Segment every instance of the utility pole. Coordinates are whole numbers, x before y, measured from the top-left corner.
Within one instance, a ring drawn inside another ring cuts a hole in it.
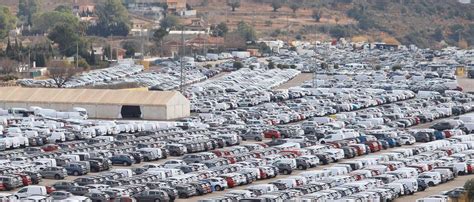
[[[78,69],[78,49],[79,51],[78,46],[78,42],[76,42],[76,69]]]
[[[313,70],[313,88],[316,88],[316,68],[317,70],[316,60],[317,59],[313,58],[313,65],[314,63]]]

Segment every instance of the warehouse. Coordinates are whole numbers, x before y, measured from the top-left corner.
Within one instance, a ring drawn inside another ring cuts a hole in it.
[[[0,108],[6,109],[15,107],[28,108],[31,106],[35,106],[63,111],[70,111],[75,107],[81,107],[87,109],[89,118],[106,119],[115,119],[126,118],[152,120],[172,120],[189,116],[190,114],[190,101],[180,93],[175,91],[142,91],[120,90],[79,89],[30,88],[10,87],[0,88]]]

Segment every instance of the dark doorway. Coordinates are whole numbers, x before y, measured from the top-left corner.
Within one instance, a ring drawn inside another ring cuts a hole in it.
[[[126,106],[122,106],[121,111],[122,118],[130,118],[137,119],[141,118],[141,111],[140,106],[130,106],[124,105]]]

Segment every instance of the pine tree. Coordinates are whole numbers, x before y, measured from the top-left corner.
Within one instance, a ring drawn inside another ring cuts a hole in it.
[[[11,42],[9,36],[8,38],[7,45],[5,54],[7,54],[5,55],[11,59],[14,57],[14,51],[11,45]]]

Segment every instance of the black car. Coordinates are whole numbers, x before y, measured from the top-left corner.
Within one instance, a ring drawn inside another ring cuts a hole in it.
[[[418,185],[418,191],[423,191],[427,189],[429,187],[428,184],[426,184],[424,180],[420,179],[417,179]]]
[[[157,190],[161,190],[166,192],[168,194],[170,201],[173,201],[177,199],[178,197],[178,191],[176,189],[169,187],[159,187],[161,188],[156,188]]]
[[[137,164],[142,162],[144,159],[143,155],[139,152],[129,152],[128,154],[132,156]]]
[[[343,148],[344,156],[347,159],[353,158],[357,155],[356,154],[355,148],[346,146],[341,148],[342,150]]]

